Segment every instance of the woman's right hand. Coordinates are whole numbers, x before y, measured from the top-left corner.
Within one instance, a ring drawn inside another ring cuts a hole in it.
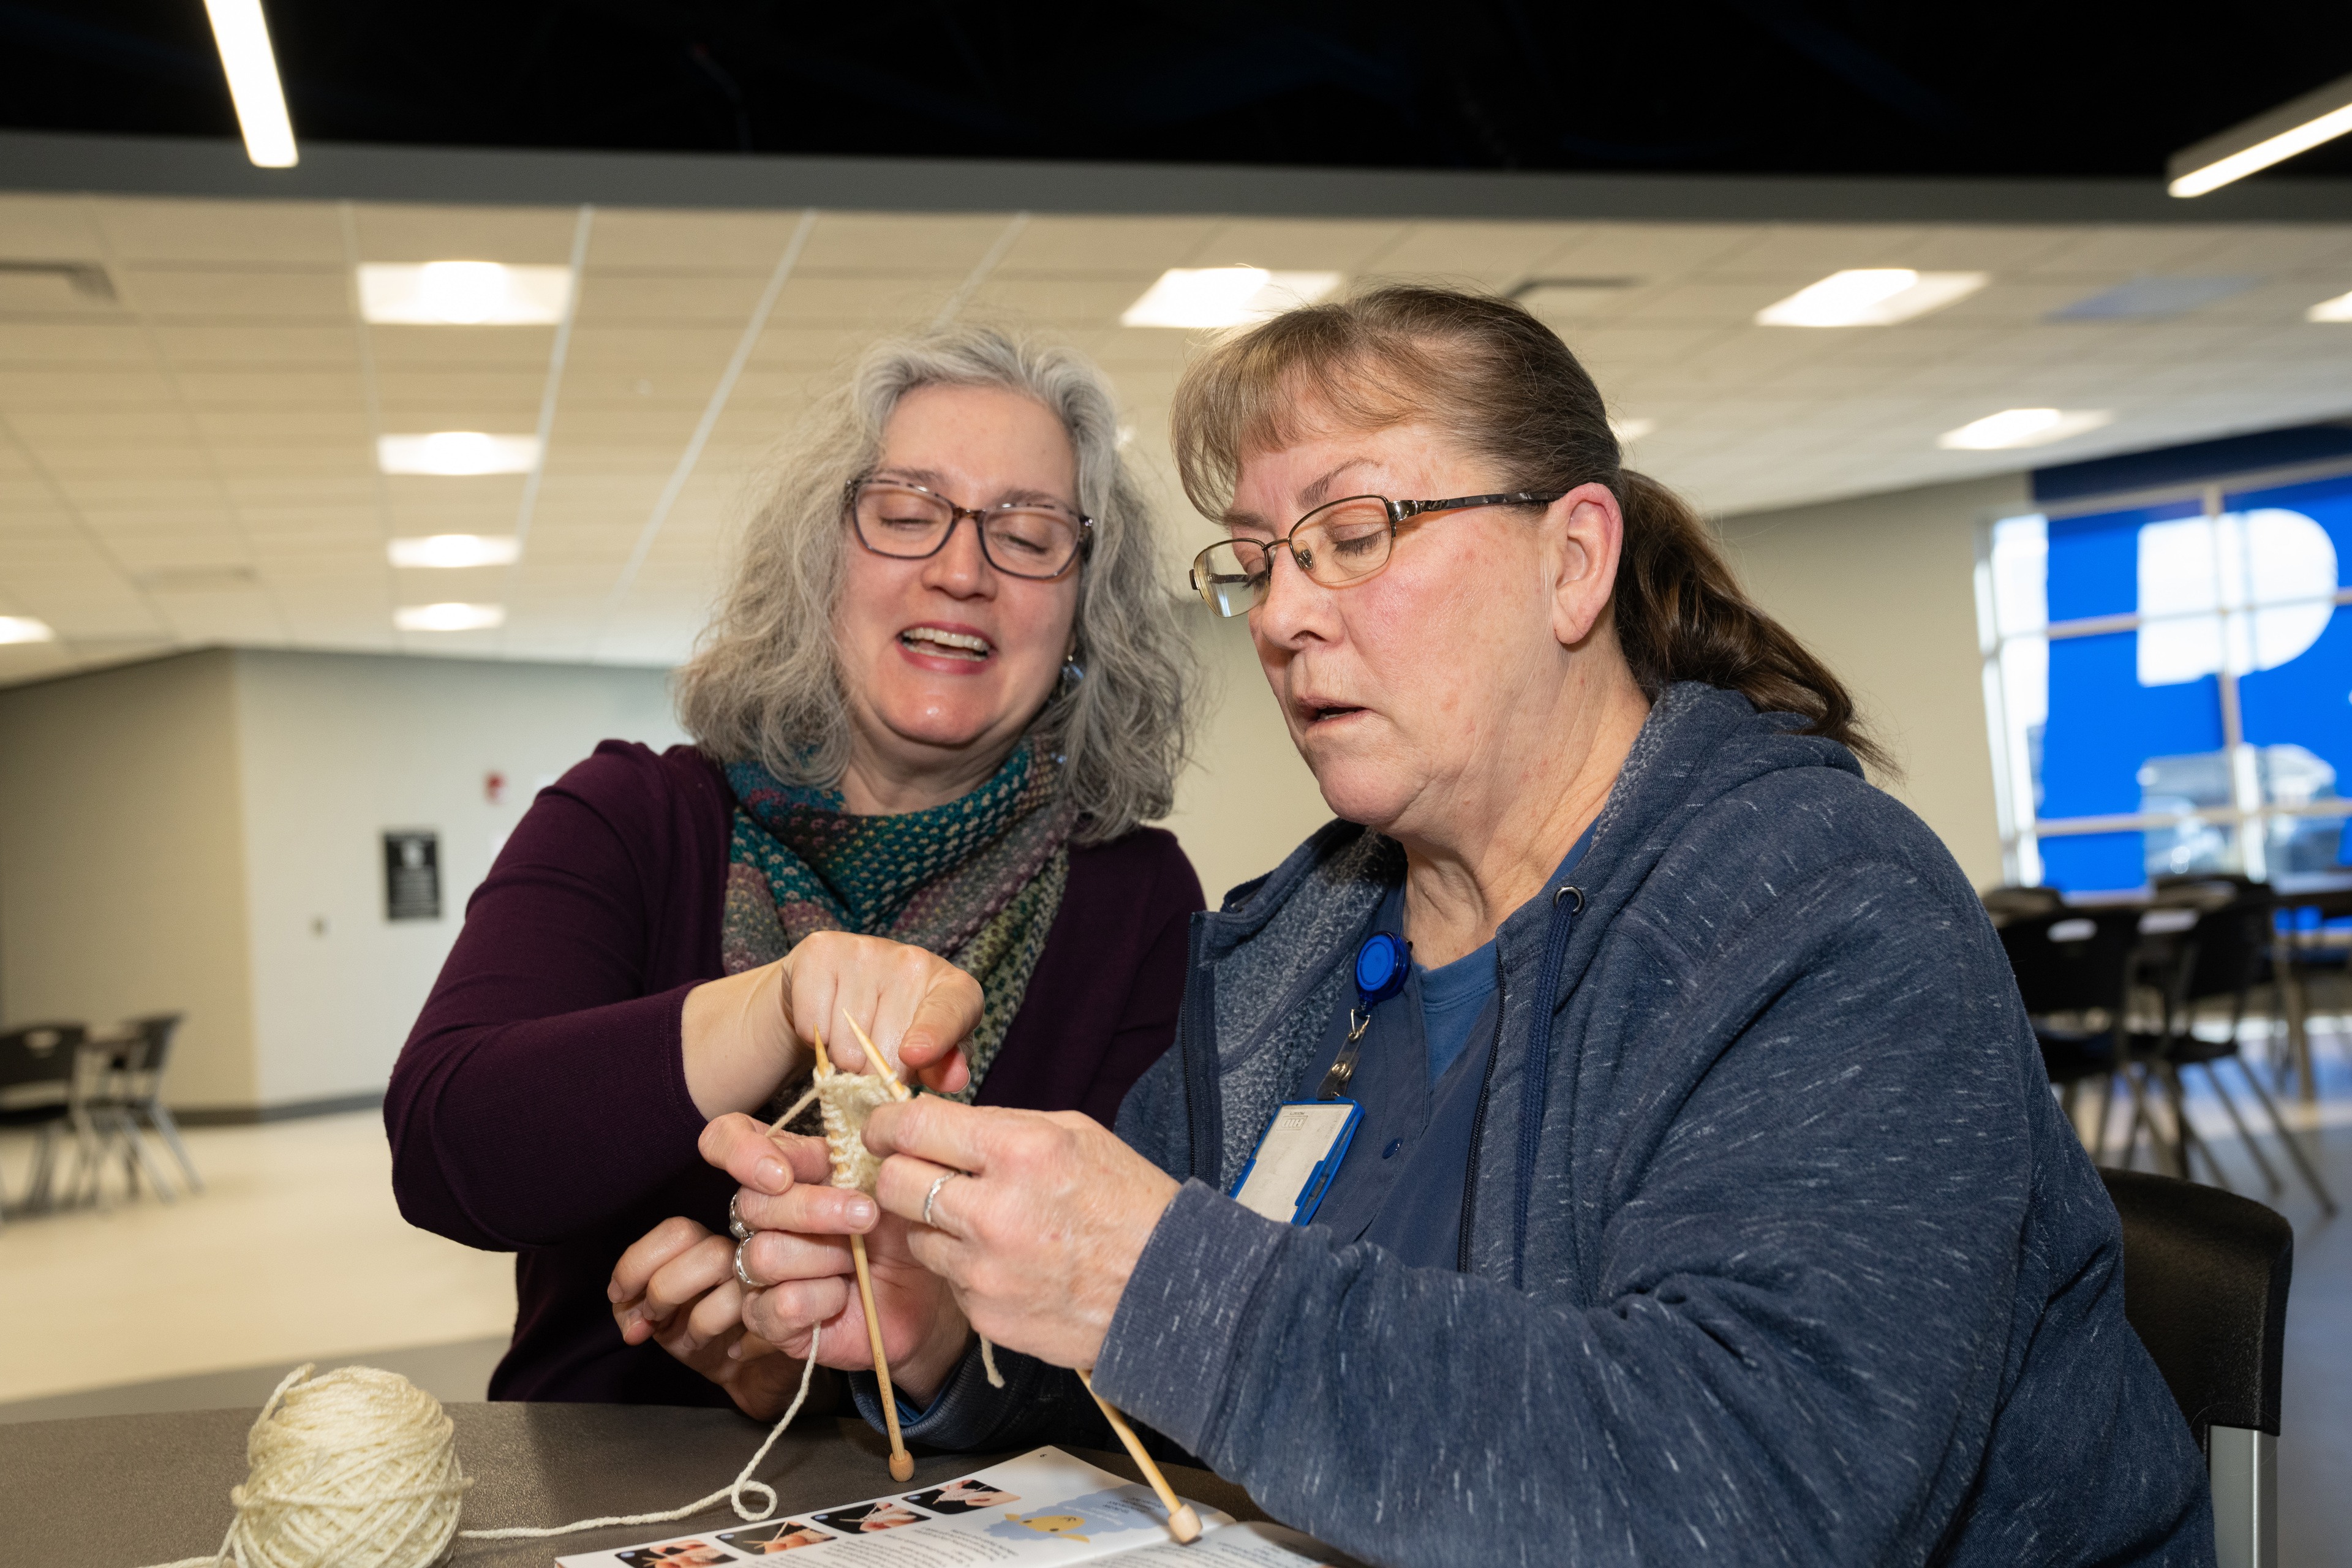
[[[821,1363],[850,1371],[871,1370],[872,1357],[848,1237],[863,1235],[884,1345],[894,1384],[919,1404],[928,1404],[960,1363],[971,1342],[971,1331],[945,1283],[916,1262],[908,1245],[908,1223],[885,1214],[864,1194],[824,1188],[838,1204],[815,1205],[811,1188],[783,1181],[762,1152],[770,1146],[765,1127],[747,1116],[729,1116],[710,1122],[701,1140],[704,1157],[741,1182],[736,1214],[755,1233],[743,1250],[744,1268],[760,1288],[743,1294],[740,1321],[750,1335],[794,1357],[805,1357],[814,1332]]]
[[[971,1079],[959,1047],[980,1023],[984,1000],[978,981],[949,962],[923,949],[879,938],[824,931],[804,938],[783,960],[696,986],[685,998],[680,1023],[682,1055],[689,1094],[707,1119],[754,1109],[807,1068],[809,1040],[823,1038],[835,1060],[850,1070],[862,1070],[863,1054],[840,1019],[845,1012],[924,1084],[940,1093],[954,1094]]]

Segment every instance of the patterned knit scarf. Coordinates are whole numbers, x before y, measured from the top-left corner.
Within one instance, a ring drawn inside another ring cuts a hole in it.
[[[1018,1008],[1062,900],[1068,868],[1067,840],[1077,815],[1062,795],[1058,767],[1039,761],[1024,742],[992,777],[970,794],[940,806],[905,814],[863,816],[845,813],[838,792],[786,786],[758,763],[733,763],[725,771],[740,804],[734,818],[722,928],[722,960],[729,974],[775,961],[814,931],[838,930],[886,937],[942,955],[978,979],[985,994],[982,1019],[965,1047],[972,1079],[959,1098],[969,1100],[987,1074]]]

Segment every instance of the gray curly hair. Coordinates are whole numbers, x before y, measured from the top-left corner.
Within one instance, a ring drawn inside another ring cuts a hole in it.
[[[1079,508],[1095,520],[1092,545],[1081,566],[1075,630],[1085,679],[1055,691],[1027,728],[1031,745],[1065,757],[1064,787],[1086,816],[1077,837],[1105,842],[1171,810],[1175,776],[1188,754],[1188,698],[1197,680],[1192,646],[1159,574],[1154,522],[1119,456],[1115,395],[1102,373],[1076,351],[986,326],[957,324],[882,340],[862,353],[846,384],[818,405],[779,449],[739,542],[728,588],[694,655],[675,678],[681,723],[705,751],[724,763],[754,759],[787,784],[834,787],[849,758],[850,725],[832,628],[848,546],[842,499],[848,484],[877,461],[885,424],[901,398],[922,385],[1000,386],[1034,397],[1061,419],[1076,452]]]

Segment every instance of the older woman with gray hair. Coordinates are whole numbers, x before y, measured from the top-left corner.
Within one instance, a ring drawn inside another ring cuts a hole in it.
[[[540,795],[499,857],[395,1068],[385,1108],[400,1206],[414,1223],[476,1247],[517,1252],[519,1317],[492,1397],[737,1405],[770,1415],[799,1383],[802,1367],[743,1331],[728,1179],[698,1155],[712,1120],[768,1106],[809,1072],[812,1039],[831,1037],[844,1009],[892,1042],[930,1089],[974,1103],[1112,1117],[1129,1088],[1172,1040],[1198,881],[1172,837],[1138,825],[1167,812],[1182,752],[1191,651],[1158,569],[1151,523],[1118,458],[1114,400],[1102,375],[1075,353],[962,326],[877,343],[803,427],[751,520],[719,615],[677,680],[681,717],[697,743],[663,752],[610,741]],[[874,1226],[873,1199],[826,1186],[821,1140],[777,1140],[761,1182],[797,1228],[841,1234]],[[918,1266],[877,1237],[873,1267],[884,1277]]]

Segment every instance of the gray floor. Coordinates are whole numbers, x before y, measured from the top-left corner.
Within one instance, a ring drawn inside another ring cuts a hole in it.
[[[0,1404],[0,1424],[203,1409],[258,1407],[280,1381],[299,1361],[112,1386]],[[506,1336],[319,1359],[320,1373],[347,1365],[367,1365],[397,1373],[443,1402],[475,1402],[484,1399],[488,1377],[507,1344]]]

